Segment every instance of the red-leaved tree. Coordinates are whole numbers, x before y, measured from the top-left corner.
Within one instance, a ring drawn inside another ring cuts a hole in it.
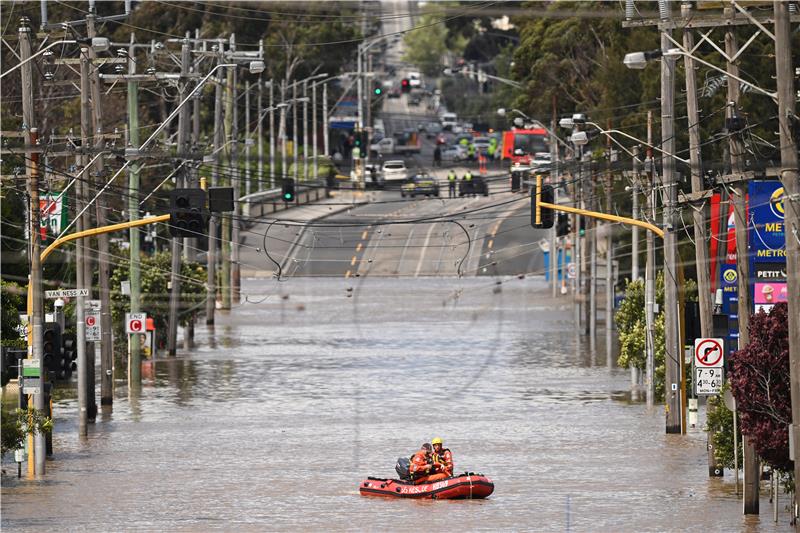
[[[790,375],[788,333],[788,308],[786,302],[774,305],[769,314],[762,312],[752,315],[749,325],[750,342],[745,348],[733,354],[729,380],[740,416],[742,434],[750,437],[757,453],[764,461],[777,469],[791,472],[793,464],[789,457],[788,438],[788,427],[791,421]]]

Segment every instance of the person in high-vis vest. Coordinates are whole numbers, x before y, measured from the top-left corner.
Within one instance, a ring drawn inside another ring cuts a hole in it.
[[[472,176],[471,171],[467,170],[462,179],[462,185],[461,196],[470,195],[474,196],[474,193],[472,181]]]
[[[426,442],[422,446],[419,451],[412,456],[409,468],[409,472],[411,479],[414,484],[421,484],[440,480],[449,477],[444,472],[444,467],[440,464],[434,464],[432,461],[432,445]]]
[[[456,198],[456,187],[457,177],[455,172],[451,169],[448,174],[447,178],[448,184],[448,198]]]
[[[453,476],[454,466],[452,455],[452,452],[448,449],[443,447],[443,441],[439,436],[431,440],[433,451],[432,457],[433,463],[441,465],[442,473],[446,474],[448,478]]]

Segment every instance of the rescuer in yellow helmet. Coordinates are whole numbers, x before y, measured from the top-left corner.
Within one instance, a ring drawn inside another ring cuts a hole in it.
[[[447,448],[443,448],[443,440],[439,437],[434,437],[431,442],[433,449],[432,459],[434,464],[441,464],[440,471],[444,473],[449,477],[453,476],[454,465],[451,451]]]

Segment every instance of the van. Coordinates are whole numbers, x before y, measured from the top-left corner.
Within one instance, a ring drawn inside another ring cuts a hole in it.
[[[444,113],[440,116],[440,122],[444,131],[452,131],[457,125],[457,114],[448,112]]]

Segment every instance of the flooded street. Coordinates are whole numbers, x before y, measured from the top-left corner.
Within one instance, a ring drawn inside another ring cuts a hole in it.
[[[215,332],[198,325],[196,350],[145,368],[142,394],[129,397],[124,380],[118,381],[113,414],[98,417],[85,442],[78,440],[76,400],[59,400],[55,406],[54,456],[43,481],[16,480],[13,457],[5,458],[2,494],[2,529],[11,531],[122,530],[196,531],[349,531],[382,529],[528,531],[784,531],[789,528],[782,500],[780,522],[773,523],[768,498],[762,497],[760,517],[743,518],[730,471],[723,480],[708,480],[704,433],[698,429],[684,437],[664,434],[663,405],[649,412],[643,402],[631,400],[628,370],[608,367],[605,353],[592,354],[579,344],[572,323],[573,310],[568,299],[551,300],[544,280],[514,278],[497,286],[492,278],[312,279],[243,280],[243,305],[218,318]],[[485,501],[421,501],[363,498],[357,484],[368,476],[393,477],[396,457],[410,454],[436,435],[453,451],[456,471],[483,472],[495,481],[495,493]]]

